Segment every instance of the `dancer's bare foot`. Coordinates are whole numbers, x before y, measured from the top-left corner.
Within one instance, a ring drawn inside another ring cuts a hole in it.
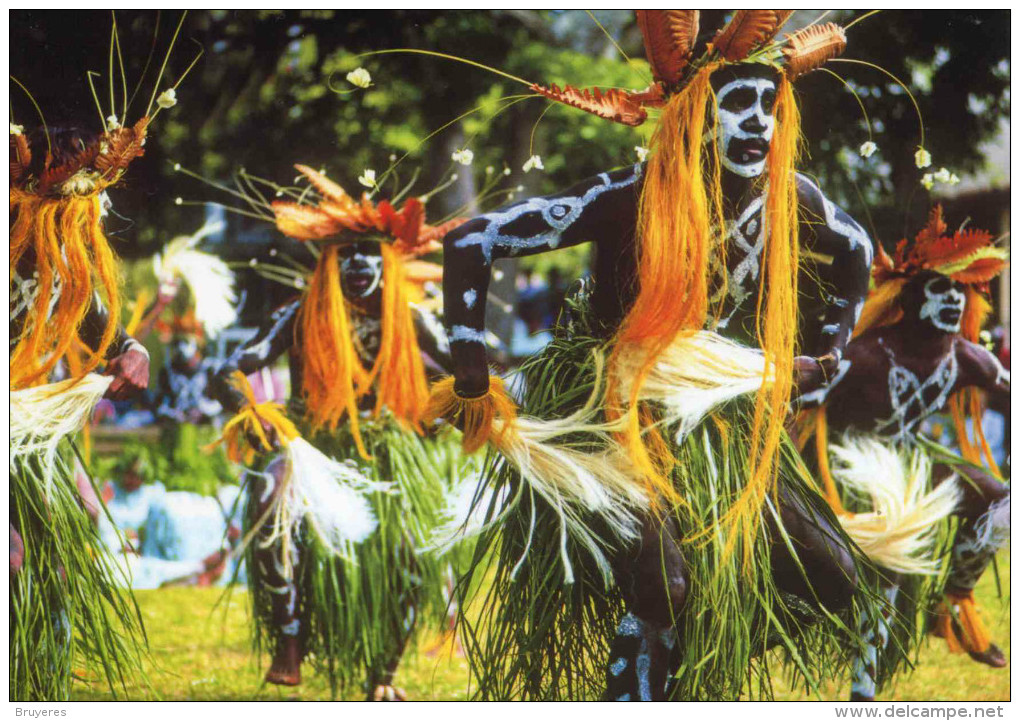
[[[406,693],[403,689],[390,685],[380,684],[375,687],[373,692],[369,695],[368,700],[375,701],[407,701],[407,697]]]
[[[265,678],[265,683],[287,686],[296,686],[301,684],[301,656],[298,638],[285,636],[280,641],[270,667]]]
[[[1007,666],[1007,660],[1003,652],[993,642],[984,652],[968,651],[971,658],[978,662],[994,668],[1003,668]]]

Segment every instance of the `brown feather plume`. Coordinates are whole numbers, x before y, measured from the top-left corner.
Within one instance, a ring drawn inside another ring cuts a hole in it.
[[[728,24],[715,36],[712,45],[727,61],[734,62],[745,59],[754,48],[770,41],[793,12],[789,10],[737,10]]]
[[[31,161],[31,153],[27,138],[22,134],[10,134],[9,139],[10,185],[15,185],[22,181],[27,174]]]
[[[295,168],[308,179],[312,186],[324,197],[329,200],[343,205],[348,203],[353,204],[353,201],[343,188],[323,174],[316,171],[308,166],[300,164],[295,164]]]
[[[647,113],[638,102],[634,101],[627,92],[614,88],[604,92],[597,88],[593,90],[581,89],[568,85],[561,89],[556,83],[549,88],[534,83],[530,89],[552,100],[586,111],[599,117],[630,126],[640,126],[647,118]]]
[[[793,80],[819,67],[829,60],[841,54],[845,50],[847,41],[843,28],[832,22],[821,25],[810,26],[787,36],[787,45],[783,51],[786,61],[786,71],[789,79]]]
[[[677,83],[681,77],[681,72],[688,62],[699,30],[699,10],[637,10],[636,15],[638,24],[643,36],[646,56],[652,68],[653,76],[656,80],[671,84]]]
[[[110,131],[100,143],[99,154],[95,161],[95,168],[106,180],[111,181],[115,180],[121,172],[125,170],[132,160],[144,154],[144,145],[149,118],[144,116],[131,128],[125,127]]]

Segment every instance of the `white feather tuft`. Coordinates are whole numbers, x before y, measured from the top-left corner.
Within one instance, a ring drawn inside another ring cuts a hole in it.
[[[938,524],[954,511],[961,497],[956,477],[951,477],[929,492],[931,461],[924,453],[917,449],[900,454],[886,441],[866,436],[846,436],[840,445],[829,446],[833,461],[833,478],[852,495],[871,504],[872,512],[840,516],[840,523],[867,556],[880,565],[893,571],[909,574],[936,574],[939,570],[939,561],[930,557]]]
[[[50,479],[54,470],[59,444],[63,438],[80,430],[88,421],[94,407],[106,392],[114,377],[90,373],[77,380],[73,379],[16,391],[10,392],[10,462],[12,470],[16,459],[37,453],[41,454],[45,476]]]
[[[662,424],[668,426],[677,425],[676,442],[680,443],[711,412],[723,404],[740,396],[756,392],[774,377],[774,369],[770,364],[767,372],[765,357],[761,351],[738,344],[710,331],[699,331],[680,337],[662,353],[645,379],[639,394],[639,400],[659,404],[664,412]],[[628,398],[634,381],[645,358],[639,351],[620,356],[617,372],[623,397]]]
[[[191,236],[178,236],[168,243],[162,254],[157,254],[153,260],[154,272],[161,283],[170,282],[180,276],[188,286],[195,299],[195,315],[209,337],[214,336],[237,320],[236,303],[237,299],[234,287],[234,275],[225,262],[217,256],[193,249],[196,244],[205,237],[222,229],[222,223],[217,222],[206,224]]]

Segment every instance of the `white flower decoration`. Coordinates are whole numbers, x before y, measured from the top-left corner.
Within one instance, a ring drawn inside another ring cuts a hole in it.
[[[932,161],[931,154],[923,148],[919,148],[915,153],[915,163],[917,168],[922,169],[930,166]]]
[[[364,89],[369,87],[372,85],[372,81],[370,73],[364,67],[360,67],[346,74],[346,78],[351,84]]]
[[[639,162],[645,162],[648,156],[650,151],[647,147],[639,146],[635,146],[634,149],[636,153]]]
[[[118,117],[115,115],[111,115],[106,118],[106,123],[109,130],[115,130],[120,128],[120,123]]]
[[[948,183],[950,180],[951,174],[949,170],[943,167],[936,171],[933,176],[934,180],[940,183]]]
[[[926,189],[931,190],[934,184],[934,179],[932,173],[926,173],[921,178],[920,182]]]
[[[452,160],[464,166],[469,166],[472,164],[474,156],[473,151],[465,148],[465,149],[458,150],[452,153]]]
[[[376,185],[376,172],[371,169],[366,169],[362,175],[358,177],[359,183],[368,188],[374,188]]]
[[[494,167],[490,165],[485,168],[485,173],[487,176],[491,176],[494,172]]]
[[[175,205],[179,205],[177,206],[183,205],[183,199],[180,197],[176,197],[174,203],[175,201]]]
[[[163,109],[169,109],[177,104],[177,100],[175,91],[172,87],[160,94],[156,101],[158,106]]]
[[[960,179],[955,173],[951,173],[949,178],[947,182],[950,185],[955,185],[960,183]]]
[[[507,168],[504,168],[503,173],[504,176],[509,176],[511,173],[511,171],[509,167],[505,167]]]
[[[24,127],[21,125],[10,123],[10,135],[18,136],[22,135],[24,131]]]
[[[538,155],[532,155],[525,163],[522,168],[523,172],[528,173],[533,169],[544,170],[544,166],[541,157]]]
[[[867,141],[860,146],[859,150],[859,154],[863,157],[868,158],[876,152],[878,148],[877,144],[871,141]]]

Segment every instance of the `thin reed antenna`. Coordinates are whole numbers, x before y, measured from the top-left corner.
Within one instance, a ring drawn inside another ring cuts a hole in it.
[[[819,69],[835,77],[852,93],[858,104],[861,110],[867,125],[869,141],[873,140],[872,128],[871,126],[869,117],[862,101],[858,94],[848,82],[836,73],[824,67],[820,67]]]
[[[47,145],[47,154],[49,155],[52,151],[52,147],[48,127],[40,107],[31,93],[15,76],[9,73],[9,78],[24,92],[32,104],[40,118],[46,139]]]
[[[882,11],[881,9],[877,9],[868,12],[856,18],[844,27],[844,30],[848,30],[856,24]]]
[[[158,36],[161,14],[161,10],[157,10],[154,31],[151,45],[142,73],[129,101],[125,114],[130,107],[142,86],[154,53]]]
[[[591,10],[584,10],[592,20],[605,35],[615,48],[625,60],[628,66],[636,72],[650,85],[652,81],[651,77],[634,67],[632,60],[603,25],[596,17]]]
[[[121,79],[123,94],[123,114],[121,118],[121,125],[126,124],[128,99],[126,78],[126,74],[119,37],[119,33],[115,15],[115,11],[111,11],[114,24],[113,33],[116,44],[116,50]]]
[[[186,9],[182,14],[174,33],[169,47],[165,56],[159,73],[153,87],[153,91],[146,109],[145,115],[149,117],[151,110],[153,102],[154,103],[159,90],[159,84],[162,79],[168,61],[188,11]]]
[[[537,129],[545,114],[556,104],[550,101],[543,110],[535,122],[532,128],[529,141],[529,156],[534,156],[534,140]]]
[[[99,74],[92,71],[87,71],[86,74],[87,80],[100,117],[101,125],[104,132],[108,132],[108,127],[103,112],[102,106],[92,80],[92,76],[99,76]]]
[[[463,63],[486,70],[493,73],[530,87],[535,84],[531,82],[484,64],[474,61],[456,56],[438,52],[417,49],[403,48],[393,49],[365,52],[355,57],[364,57],[387,54],[407,53],[412,54],[419,54],[438,57]]]
[[[924,125],[922,115],[918,104],[910,90],[900,79],[887,70],[875,64],[861,60],[841,58],[832,58],[828,62],[838,62],[862,65],[880,71],[896,83],[903,88],[913,105],[919,121],[920,137],[920,147],[924,149]]]

